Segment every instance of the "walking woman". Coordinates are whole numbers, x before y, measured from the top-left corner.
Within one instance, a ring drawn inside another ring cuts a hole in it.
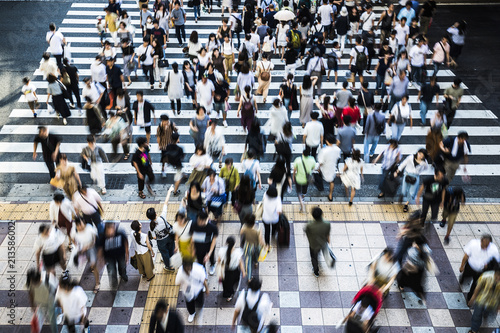
[[[189,231],[191,227],[192,220],[188,220],[184,212],[180,211],[176,213],[175,220],[173,227],[175,234],[175,247],[174,252],[180,252],[182,259],[193,259],[193,252],[191,246],[191,236],[189,235]]]
[[[257,68],[257,72],[256,76],[258,77],[258,87],[255,95],[262,95],[263,99],[263,103],[266,103],[267,95],[268,97],[269,88],[272,78],[271,72],[274,68],[274,64],[268,60],[269,54],[265,52],[262,55],[262,61],[258,63]]]
[[[456,66],[456,61],[460,55],[463,47],[465,43],[465,37],[467,25],[466,21],[455,22],[455,24],[446,30],[451,35],[451,39],[449,55],[452,59],[451,60],[452,65]]]
[[[270,128],[270,139],[275,139],[282,133],[284,124],[288,121],[287,112],[285,108],[283,107],[280,99],[276,98],[273,102],[269,115],[269,119],[265,126]]]
[[[195,153],[191,157],[188,164],[192,167],[192,171],[187,183],[197,182],[202,184],[205,179],[207,171],[211,166],[213,161],[211,157],[207,154],[205,149],[202,145],[198,145],[195,150]]]
[[[79,175],[74,166],[69,165],[67,155],[63,153],[60,156],[60,161],[59,166],[55,169],[56,174],[55,178],[63,181],[63,185],[62,189],[63,189],[68,198],[72,198],[74,193],[78,190],[79,186],[81,186],[81,181]]]
[[[76,214],[72,204],[70,200],[65,197],[63,193],[56,192],[50,204],[49,210],[50,216],[50,220],[54,226],[63,230],[69,240],[68,248],[70,251],[73,247],[73,245],[70,237],[69,237],[72,227],[73,216],[76,216]]]
[[[254,74],[250,69],[247,63],[244,63],[241,67],[239,74],[238,72],[237,80],[237,84],[236,97],[240,97],[245,93],[244,89],[248,86],[253,87],[255,81]]]
[[[251,183],[251,178],[247,175],[243,175],[240,180],[240,183],[237,192],[237,203],[235,206],[235,208],[238,213],[239,219],[241,224],[243,224],[247,216],[253,214],[253,203],[255,199],[255,191]]]
[[[306,123],[310,121],[311,119],[310,115],[313,109],[313,90],[315,85],[318,78],[317,76],[312,77],[309,75],[304,75],[303,80],[302,86],[300,88],[300,114],[299,119],[303,128]]]
[[[229,78],[229,74],[233,72],[233,66],[235,62],[235,58],[234,54],[235,50],[232,42],[230,38],[229,34],[225,34],[223,39],[222,46],[222,54],[224,58],[225,76],[226,81],[230,82]]]
[[[285,190],[288,188],[292,189],[292,180],[290,170],[286,166],[286,161],[283,156],[279,156],[275,164],[272,169],[270,174],[268,178],[268,184],[276,187],[279,197],[283,200]]]
[[[78,285],[76,281],[72,280],[68,277],[64,277],[60,279],[58,288],[55,297],[55,302],[60,305],[63,314],[64,322],[67,326],[68,332],[72,333],[76,332],[76,325],[83,326],[82,332],[88,331],[89,323],[87,316],[87,310],[86,306],[88,299],[88,297],[82,287]]]
[[[56,113],[58,118],[62,117],[63,119],[62,121],[64,125],[67,125],[67,118],[71,115],[68,104],[66,103],[64,93],[63,91],[66,91],[66,89],[60,81],[53,75],[49,74],[47,78],[48,83],[47,92],[47,106],[49,106],[49,100],[52,95],[52,105]]]
[[[84,219],[77,218],[70,232],[70,236],[75,246],[76,255],[73,257],[77,267],[79,263],[79,259],[83,254],[87,259],[88,263],[94,276],[95,281],[94,290],[93,289],[94,294],[98,293],[100,286],[100,282],[99,271],[96,266],[97,264],[97,251],[95,246],[97,238],[97,228],[93,224],[85,223]]]
[[[130,97],[127,91],[122,89],[118,89],[116,94],[114,103],[116,110],[116,114],[122,118],[127,125],[126,128],[126,135],[128,136],[129,144],[132,144],[133,122],[133,117],[131,109]],[[128,160],[130,154],[125,154],[124,160]]]
[[[219,162],[219,168],[223,167],[222,166],[222,159],[225,154],[225,140],[223,132],[221,128],[217,126],[217,120],[212,118],[209,122],[209,127],[205,134],[204,147],[209,155],[212,159],[214,163],[218,160]]]
[[[229,236],[226,241],[226,245],[227,246],[220,248],[218,256],[217,263],[220,267],[219,272],[222,276],[219,275],[219,279],[222,279],[223,292],[222,295],[226,299],[227,303],[231,301],[235,293],[234,287],[238,285],[241,273],[243,280],[246,276],[243,260],[243,252],[241,248],[235,247],[235,237]]]
[[[264,156],[266,141],[264,136],[261,132],[260,122],[258,118],[254,118],[251,126],[246,138],[245,144],[244,151],[247,152],[252,149],[255,154],[255,158],[260,160]]]
[[[156,21],[157,19],[159,23],[159,27],[163,28],[166,34],[166,41],[169,42],[169,20],[170,16],[169,9],[163,2],[161,2],[155,14]]]
[[[161,77],[164,69],[159,67],[159,60],[163,58],[164,56],[164,50],[162,46],[159,42],[157,38],[152,39],[152,45],[154,52],[153,57],[154,79],[159,82],[159,87],[161,90],[162,86],[162,81]]]
[[[208,211],[213,213],[216,223],[220,223],[222,216],[224,204],[224,199],[227,199],[227,195],[225,195],[225,183],[223,178],[219,177],[213,169],[208,169],[207,176],[203,182],[201,188],[205,195],[205,199],[207,204]]]
[[[404,212],[408,212],[409,208],[408,206],[410,202],[414,200],[419,188],[419,184],[420,176],[423,172],[427,170],[428,165],[427,160],[427,151],[424,149],[420,149],[417,153],[413,155],[409,155],[399,166],[397,170],[395,171],[394,176],[395,177],[404,172],[403,182],[401,196],[405,199],[405,203],[403,209]]]
[[[33,309],[39,320],[39,327],[41,329],[45,320],[50,323],[52,333],[57,333],[58,331],[56,321],[54,295],[55,297],[55,287],[49,283],[49,279],[46,278],[42,279],[42,274],[37,270],[30,268],[27,273],[27,279],[26,286],[28,290],[28,294],[31,308]]]
[[[217,48],[212,51],[211,60],[212,64],[213,64],[215,69],[223,75],[226,73],[226,66],[225,59],[221,53],[220,48],[219,50],[220,44]]]
[[[149,240],[147,234],[141,232],[142,225],[139,221],[135,220],[131,224],[131,229],[134,231],[133,236],[134,241],[132,242],[132,246],[135,250],[135,255],[137,262],[137,266],[139,273],[149,281],[155,277],[154,270],[153,256],[155,255]],[[156,223],[156,221],[152,221],[151,223]]]
[[[265,242],[269,251],[271,237],[277,232],[277,228],[280,214],[282,213],[282,204],[281,199],[278,195],[276,187],[271,185],[268,189],[263,198],[262,205],[263,210],[262,217],[262,221],[264,225],[265,233]]]
[[[348,190],[350,187],[351,191],[349,205],[352,206],[356,190],[360,190],[362,180],[364,180],[363,173],[363,163],[359,149],[354,149],[352,153],[352,157],[346,159],[344,168],[343,173],[340,177],[342,182],[345,186],[346,196],[348,196]]]
[[[279,25],[276,27],[277,31],[276,33],[278,37],[277,46],[280,54],[281,60],[282,62],[284,59],[284,54],[285,48],[287,45],[287,39],[286,35],[290,28],[286,21],[281,21]]]
[[[241,242],[243,249],[243,258],[245,270],[249,282],[252,277],[252,269],[258,267],[258,260],[261,248],[265,246],[265,244],[262,235],[261,229],[255,225],[255,215],[251,214],[245,217],[243,226],[240,231]]]
[[[292,146],[294,138],[293,129],[290,121],[287,121],[283,126],[282,132],[276,136],[275,145],[276,153],[285,159],[286,167],[289,173],[291,171],[291,161],[293,148]]]
[[[257,107],[257,103],[253,95],[251,86],[248,85],[244,87],[244,93],[241,97],[237,112],[237,117],[240,117],[240,111],[241,113],[241,124],[244,130],[245,131],[249,131],[252,123],[253,123],[256,114],[258,110]]]
[[[89,128],[89,132],[93,135],[100,133],[105,124],[105,121],[98,107],[94,104],[89,96],[85,96],[85,100],[86,102],[83,107],[86,111],[86,122]]]
[[[197,81],[196,74],[191,64],[188,60],[185,60],[183,64],[183,70],[182,72],[184,80],[184,90],[185,94],[187,97],[191,97],[192,101],[193,108],[196,108],[197,105],[196,100],[196,87]]]
[[[172,65],[172,70],[168,72],[168,73],[165,79],[165,86],[168,92],[168,96],[170,101],[172,112],[175,116],[175,103],[177,103],[177,115],[179,115],[181,111],[181,99],[184,95],[183,91],[184,83],[184,75],[179,70],[178,65],[175,61]]]
[[[294,83],[294,79],[293,74],[289,73],[286,78],[286,81],[280,86],[279,95],[282,99],[284,105],[287,110],[288,114],[288,119],[291,119],[291,115],[293,110],[298,110],[297,95],[297,88]]]
[[[195,146],[204,145],[205,134],[208,126],[208,122],[210,119],[208,115],[206,114],[206,110],[204,106],[198,106],[195,117],[193,117],[189,124],[190,130],[190,135],[193,137]]]
[[[335,127],[337,127],[340,118],[341,122],[343,119],[342,113],[342,109],[338,110],[338,115],[337,110],[330,102],[330,96],[322,95],[317,98],[315,102],[316,105],[321,112],[322,116],[320,121],[323,125],[324,131],[324,135],[325,139],[328,134],[335,136]],[[306,126],[303,123],[302,127]]]
[[[192,221],[192,223],[196,223],[198,214],[205,209],[204,203],[201,194],[201,185],[197,182],[192,182],[189,186],[189,190],[187,191],[185,196],[182,201],[182,206],[185,208],[188,221]]]
[[[377,157],[373,162],[375,164],[383,157],[382,163],[382,167],[381,165],[382,172],[379,183],[379,188],[380,192],[377,198],[381,198],[385,196],[386,184],[386,179],[389,173],[394,170],[395,165],[401,160],[401,151],[398,147],[398,141],[394,140],[395,139],[390,139],[388,145],[384,151],[380,154]]]
[[[199,40],[198,32],[195,30],[193,30],[190,36],[188,44],[188,55],[191,61],[196,65],[195,58],[197,62],[197,60],[199,51],[201,50],[202,46],[201,42]]]

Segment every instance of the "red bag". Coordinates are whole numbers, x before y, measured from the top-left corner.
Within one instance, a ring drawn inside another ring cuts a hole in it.
[[[38,316],[38,312],[36,310],[35,313],[33,315],[31,322],[31,332],[34,333],[39,333],[41,332],[41,328],[39,322]]]

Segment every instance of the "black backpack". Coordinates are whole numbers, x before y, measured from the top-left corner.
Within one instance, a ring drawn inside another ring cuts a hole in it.
[[[260,319],[258,315],[257,310],[260,300],[262,296],[262,291],[260,294],[258,299],[253,308],[249,308],[246,298],[248,294],[246,291],[245,296],[245,307],[243,311],[241,319],[242,323],[249,327],[251,329],[256,331],[259,328],[260,324]]]
[[[361,53],[355,46],[354,48],[357,54],[356,57],[355,65],[358,70],[364,70],[367,66],[367,57],[365,53],[365,47],[363,47],[363,51]]]
[[[375,129],[378,135],[381,135],[385,130],[385,123],[384,121],[380,122],[377,122],[376,117],[374,112],[373,117],[374,122],[375,126]]]
[[[233,30],[237,33],[243,32],[242,31],[242,23],[241,19],[240,19],[237,17],[233,15],[232,15],[236,22],[235,29]]]

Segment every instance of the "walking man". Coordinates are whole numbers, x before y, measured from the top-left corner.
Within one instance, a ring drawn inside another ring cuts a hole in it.
[[[304,230],[307,237],[308,238],[311,260],[315,277],[319,277],[319,273],[318,258],[319,253],[330,241],[330,230],[331,228],[330,223],[323,221],[323,212],[320,207],[315,207],[312,211],[313,220],[309,221],[306,226]]]
[[[125,231],[120,229],[112,222],[106,222],[103,233],[98,238],[98,245],[100,256],[103,256],[106,263],[109,277],[112,288],[116,288],[118,283],[117,274],[117,265],[118,267],[118,272],[121,278],[126,283],[128,279],[126,268],[129,257],[129,248],[128,239]]]
[[[50,31],[46,33],[46,40],[49,45],[49,49],[52,56],[56,59],[57,65],[59,68],[63,68],[63,61],[64,45],[66,45],[66,41],[64,37],[60,31],[56,31],[56,26],[54,23],[50,23],[49,28]]]
[[[483,319],[491,315],[495,315],[500,310],[500,268],[498,264],[494,271],[489,271],[484,273],[479,277],[477,287],[473,295],[468,304],[469,306],[473,306],[474,311],[471,320],[471,329],[468,333],[478,333]]]
[[[49,133],[49,129],[43,125],[38,127],[39,132],[34,141],[33,160],[36,160],[37,156],[37,147],[40,142],[42,149],[42,153],[45,164],[46,163],[51,179],[55,177],[55,167],[59,162],[59,150],[61,141],[61,138],[55,135]]]
[[[188,319],[189,324],[193,322],[196,314],[196,307],[199,311],[198,322],[201,322],[201,314],[204,304],[204,293],[208,296],[210,292],[207,281],[207,275],[205,269],[201,264],[192,262],[191,260],[184,259],[183,264],[179,269],[176,277],[175,284],[180,286],[180,290],[182,290],[185,298],[187,310],[189,314]]]

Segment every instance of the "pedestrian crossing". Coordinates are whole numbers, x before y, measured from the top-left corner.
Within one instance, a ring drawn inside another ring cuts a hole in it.
[[[63,126],[55,116],[47,112],[45,103],[47,99],[46,91],[47,83],[42,78],[41,71],[35,70],[32,80],[42,106],[37,119],[33,119],[31,111],[27,107],[24,96],[20,96],[17,104],[13,106],[8,122],[0,130],[0,174],[43,174],[48,173],[40,155],[36,161],[32,159],[33,145],[32,141],[39,125],[49,126],[50,132],[62,136],[61,152],[68,154],[69,160],[75,163],[80,174],[85,174],[78,164],[80,151],[86,144],[85,137],[89,134],[84,117],[77,110],[73,110],[67,126]],[[461,86],[466,90],[449,135],[455,135],[462,130],[469,133],[472,151],[466,171],[473,177],[492,177],[500,175],[500,168],[496,167],[500,152],[498,119],[492,111],[484,108],[480,99],[469,91],[466,83]],[[79,71],[80,80],[90,75],[90,66],[101,49],[95,26],[96,16],[103,15],[104,3],[73,3],[59,28],[71,46],[72,61]],[[151,90],[141,70],[137,70],[138,80],[132,76],[133,83],[127,88],[133,102],[136,90],[144,90],[145,99],[153,103],[156,109],[154,117],[157,125],[161,114],[167,114],[176,124],[179,129],[181,145],[187,155],[184,161],[184,172],[189,173],[191,169],[188,162],[190,156],[194,151],[193,141],[189,135],[189,122],[195,115],[190,99],[183,97],[182,102],[182,111],[180,115],[172,113],[167,95],[156,83],[155,90]],[[229,100],[231,108],[227,115],[228,128],[223,128],[226,141],[225,149],[226,157],[232,157],[237,167],[244,149],[246,135],[241,126],[236,111],[238,107],[233,91],[236,87],[236,73],[232,72],[230,85],[231,93]],[[407,126],[403,133],[400,146],[404,155],[411,154],[424,147],[428,128],[421,126],[418,99],[418,86],[409,86],[409,102],[412,108],[413,128]],[[192,31],[197,31],[203,44],[208,40],[208,35],[216,30],[221,23],[220,10],[215,6],[213,14],[204,14],[195,24],[192,8],[185,8],[188,18],[185,27],[187,38]],[[261,95],[256,97],[259,110],[257,114],[263,124],[268,120],[271,103],[278,95],[279,88],[285,75],[284,63],[276,56],[271,60],[274,64],[267,103],[263,103]],[[334,72],[330,76],[330,81],[323,80],[322,92],[331,95],[341,87],[342,83],[349,74],[349,55],[352,45],[347,45],[338,69],[338,83],[334,83]],[[170,63],[187,60],[177,42],[175,31],[171,28],[166,56]],[[139,11],[135,1],[122,0],[122,8],[127,10],[136,29],[134,45],[139,46],[142,41],[139,28]],[[296,138],[293,145],[294,157],[300,156],[303,148],[302,137],[303,130],[299,121],[299,111],[293,111],[291,120]],[[136,174],[129,162],[105,163],[105,173],[125,176]],[[266,154],[261,161],[261,169],[264,183],[273,165],[274,143],[267,143]],[[161,172],[160,155],[155,136],[157,126],[152,126],[151,148],[154,172]],[[444,69],[437,74],[442,96],[444,90],[451,85],[455,76],[452,70]],[[368,175],[367,181],[376,185],[376,177],[380,172],[380,164],[364,166],[364,174]],[[299,86],[305,73],[305,66],[298,60],[296,71],[295,83]],[[373,70],[378,60],[372,61],[372,74],[364,76],[371,90],[375,90],[375,74]],[[363,138],[361,128],[357,128],[356,148],[363,151]],[[434,100],[426,117],[428,124],[436,112],[436,105]],[[382,153],[387,141],[383,135],[375,154]],[[108,154],[112,153],[111,143],[98,143]],[[134,126],[134,138],[145,134],[144,130]],[[122,66],[121,48],[116,48],[118,65]],[[376,18],[381,14],[383,7],[375,6]],[[167,167],[167,174],[171,177],[176,171]],[[428,65],[428,75],[432,74],[432,67]],[[331,41],[327,46],[327,52],[331,51]],[[45,177],[39,177],[42,184],[46,181]],[[461,168],[456,175],[462,175]],[[361,88],[358,80],[356,88]],[[131,152],[136,150],[133,144]]]

